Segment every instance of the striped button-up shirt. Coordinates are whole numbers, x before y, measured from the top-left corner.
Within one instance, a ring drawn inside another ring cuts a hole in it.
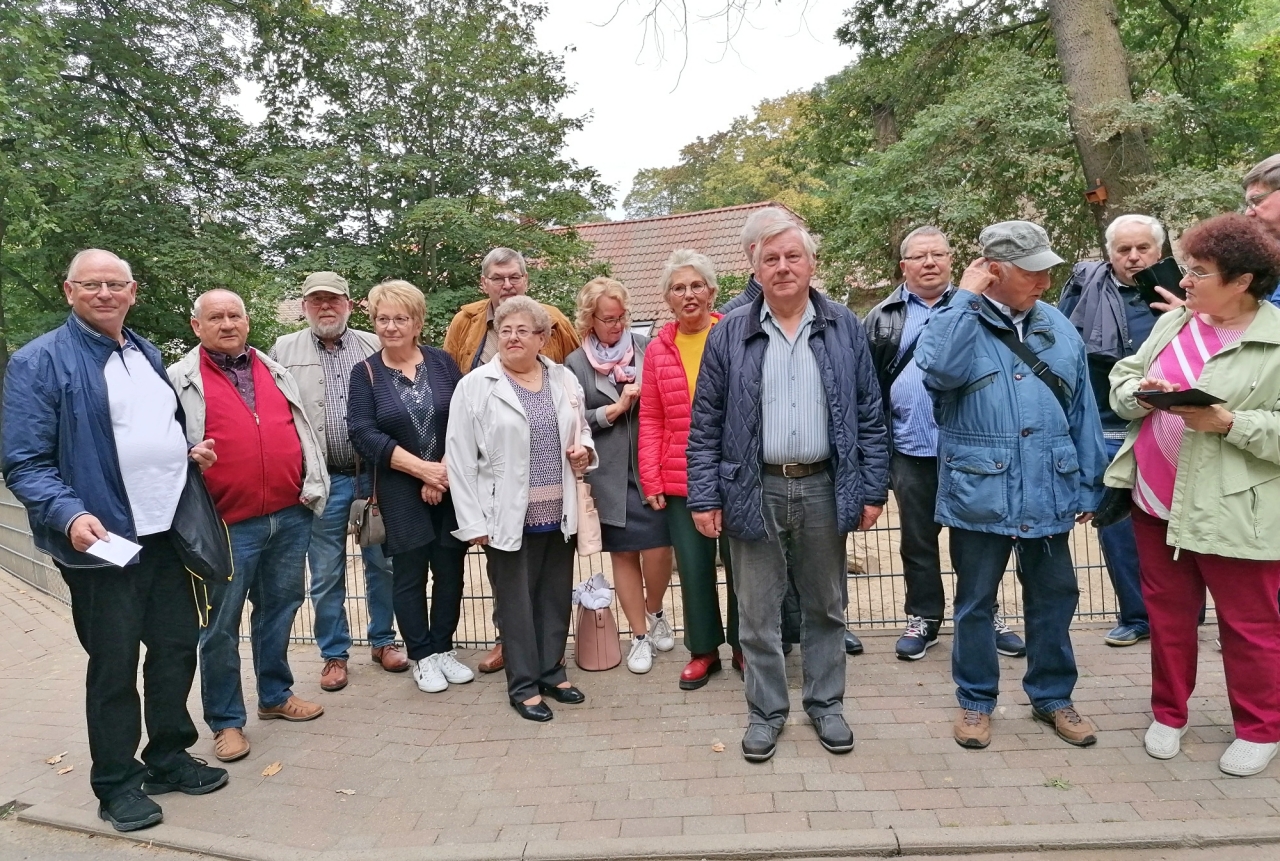
[[[770,464],[813,463],[830,457],[828,425],[829,413],[818,366],[809,344],[809,337],[816,310],[810,300],[794,338],[789,338],[774,319],[767,302],[763,303],[760,320],[769,340],[763,363],[762,396],[762,443],[764,462]]]
[[[334,350],[328,350],[321,339],[315,337],[315,343],[322,371],[324,383],[326,457],[328,466],[334,470],[351,470],[355,463],[355,451],[350,441],[347,422],[349,382],[352,370],[364,358],[356,338],[345,332],[337,339]]]

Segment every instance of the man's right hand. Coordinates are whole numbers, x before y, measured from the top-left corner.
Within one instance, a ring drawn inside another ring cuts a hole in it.
[[[108,532],[99,520],[92,515],[87,513],[79,516],[73,521],[68,532],[68,536],[74,549],[82,553],[87,551],[89,547],[101,539],[107,539]]]
[[[989,261],[984,257],[979,257],[970,264],[963,273],[958,288],[980,295],[985,294],[989,287],[996,283],[996,278],[989,270]]]

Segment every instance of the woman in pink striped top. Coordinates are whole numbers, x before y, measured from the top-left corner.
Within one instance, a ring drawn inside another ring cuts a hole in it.
[[[1218,762],[1222,772],[1240,776],[1263,772],[1280,747],[1280,530],[1275,528],[1280,505],[1280,310],[1264,301],[1280,280],[1280,244],[1252,220],[1236,214],[1209,219],[1186,232],[1181,239],[1186,305],[1164,315],[1137,355],[1118,362],[1110,376],[1112,408],[1131,423],[1126,441],[1106,475],[1107,485],[1132,488],[1132,510],[1143,594],[1151,624],[1153,722],[1143,739],[1147,753],[1162,760],[1176,756],[1189,725],[1188,701],[1196,682],[1199,616],[1207,589],[1213,597],[1219,625],[1224,667],[1236,738]],[[1136,395],[1145,390],[1179,391],[1195,387],[1225,400],[1216,406],[1157,409]]]

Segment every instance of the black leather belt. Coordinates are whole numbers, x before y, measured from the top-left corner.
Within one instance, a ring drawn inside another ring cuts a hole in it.
[[[807,477],[828,469],[831,464],[831,458],[816,462],[805,464],[800,463],[778,464],[764,464],[763,468],[765,473],[795,479]]]
[[[337,468],[329,467],[328,471],[331,475],[333,474],[353,477],[356,475],[356,471],[354,467]]]

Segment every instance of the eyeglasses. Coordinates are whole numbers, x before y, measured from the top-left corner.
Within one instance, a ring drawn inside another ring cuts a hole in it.
[[[411,317],[402,315],[392,317],[384,316],[377,316],[374,321],[376,327],[385,328],[393,325],[397,328],[403,328],[410,325],[413,322]]]
[[[901,258],[901,262],[914,263],[920,263],[929,260],[944,261],[952,257],[951,251],[935,252],[931,251],[923,254],[906,256]]]
[[[1277,188],[1264,193],[1247,196],[1244,201],[1244,212],[1257,209],[1266,198],[1277,192]]]
[[[521,283],[525,278],[527,274],[521,273],[516,275],[500,276],[496,275],[492,276],[485,276],[486,280],[492,285],[497,286],[509,283],[513,285]]]
[[[1198,281],[1221,274],[1217,272],[1198,272],[1180,264],[1179,263],[1178,268],[1182,275],[1190,277]]]
[[[112,293],[120,293],[125,291],[134,281],[102,281],[98,280],[92,281],[73,280],[69,282],[78,288],[87,292],[98,293],[104,286]]]
[[[627,320],[627,315],[625,314],[619,316],[609,317],[603,317],[593,314],[593,318],[599,322],[607,326],[611,326],[623,323]]]
[[[708,291],[708,286],[705,282],[699,281],[695,281],[688,285],[680,284],[671,285],[668,289],[671,294],[679,297],[683,297],[687,295],[701,295]]]
[[[540,335],[544,331],[525,327],[520,327],[514,329],[505,327],[498,331],[498,337],[502,340],[506,340],[517,339],[523,341],[534,335]]]
[[[341,295],[318,293],[304,297],[304,302],[312,306],[321,307],[327,304],[335,305],[340,303],[349,297]]]

